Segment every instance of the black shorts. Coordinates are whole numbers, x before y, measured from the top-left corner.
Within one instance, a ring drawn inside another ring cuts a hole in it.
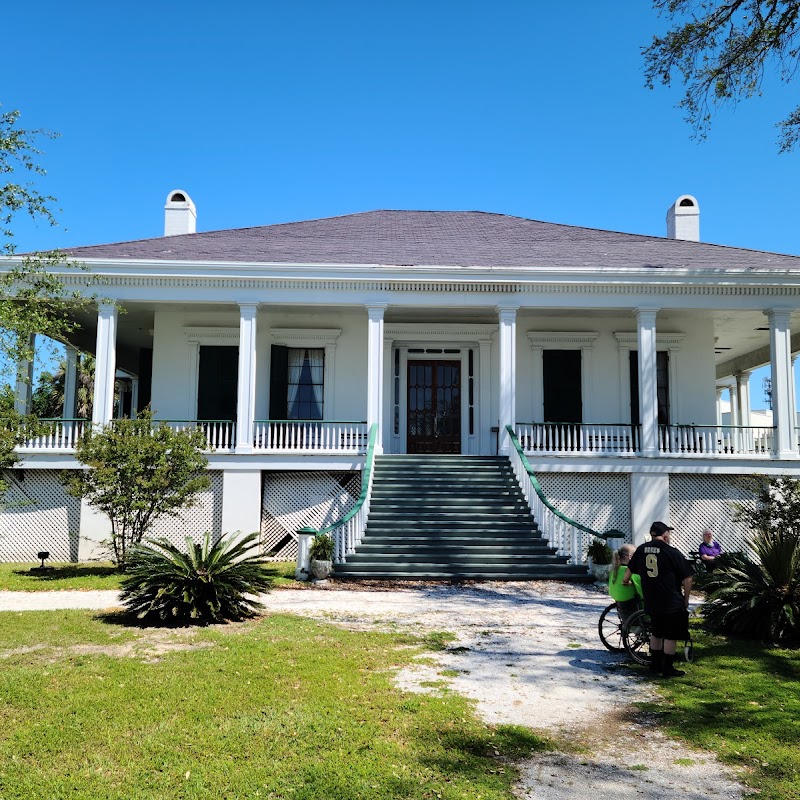
[[[652,627],[651,634],[656,638],[674,640],[685,640],[689,638],[688,624],[689,614],[687,609],[666,614],[650,613]]]

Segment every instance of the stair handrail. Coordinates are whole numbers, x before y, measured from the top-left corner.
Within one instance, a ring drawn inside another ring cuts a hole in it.
[[[602,533],[597,531],[572,519],[558,509],[547,499],[541,486],[512,426],[507,424],[506,429],[512,445],[512,452],[515,457],[511,459],[526,498],[537,521],[545,522],[549,515],[554,516],[552,536],[548,536],[547,529],[543,529],[543,535],[555,544],[559,554],[569,555],[573,564],[581,563],[583,550],[580,533],[584,534],[607,543],[611,538],[624,538],[624,533],[614,528]],[[528,480],[523,480],[526,475]]]
[[[356,547],[360,542],[365,528],[369,510],[374,472],[374,464],[377,436],[377,424],[371,424],[369,431],[368,442],[364,468],[362,472],[362,483],[360,495],[354,506],[339,520],[329,525],[318,529],[310,525],[300,529],[297,534],[330,535],[334,541],[334,563],[341,564],[345,563],[347,554],[353,553]],[[298,565],[301,571],[305,571],[305,565]],[[298,552],[298,560],[302,554]]]

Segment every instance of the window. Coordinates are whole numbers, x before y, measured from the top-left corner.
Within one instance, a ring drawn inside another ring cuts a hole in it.
[[[238,346],[199,346],[199,366],[197,418],[201,420],[236,420],[238,384]]]
[[[582,350],[558,350],[544,350],[542,354],[543,370],[544,422],[582,423]]]
[[[291,348],[273,344],[272,351],[270,398],[270,418],[274,420],[280,419],[295,420],[320,420],[324,418],[324,370],[325,352],[323,348]]]

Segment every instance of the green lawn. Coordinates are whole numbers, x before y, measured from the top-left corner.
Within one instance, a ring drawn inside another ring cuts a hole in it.
[[[670,732],[701,748],[715,752],[725,762],[743,769],[742,776],[751,787],[758,789],[761,800],[800,800],[800,651],[779,649],[755,643],[708,636],[694,631],[697,661],[686,667],[687,677],[670,681],[660,681],[659,686],[670,702],[644,707],[659,714],[662,725]]]
[[[431,798],[512,799],[511,787],[517,774],[509,762],[546,745],[524,728],[489,728],[476,719],[469,702],[450,692],[435,696],[402,694],[393,686],[393,673],[427,648],[441,646],[441,636],[423,642],[408,635],[350,632],[319,622],[288,616],[270,616],[241,624],[203,629],[130,628],[115,617],[104,620],[87,611],[0,613],[0,798],[23,798],[126,798],[280,798],[337,800]]]
[[[25,591],[48,591],[64,589],[78,590],[119,589],[122,577],[111,562],[84,562],[82,563],[59,563],[49,564],[47,569],[42,570],[32,563],[0,563],[0,590]],[[295,562],[271,562],[265,565],[265,570],[273,579],[273,585],[279,585],[294,581]]]

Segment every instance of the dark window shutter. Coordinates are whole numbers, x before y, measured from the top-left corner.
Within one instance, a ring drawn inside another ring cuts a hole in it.
[[[287,406],[288,386],[288,348],[283,345],[271,345],[269,419],[274,420],[287,420],[288,410]]]
[[[640,422],[639,389],[638,358],[638,351],[631,350],[629,354],[630,405],[630,417],[631,425],[638,426]]]
[[[236,420],[238,381],[238,346],[201,346],[198,385],[198,406],[197,415],[199,420]]]
[[[580,350],[544,350],[543,358],[544,422],[582,423],[582,370],[581,366],[582,354]]]
[[[658,408],[658,425],[670,425],[669,386],[669,351],[657,351],[657,386]],[[631,408],[631,425],[640,425],[638,358],[638,352],[631,350],[630,355],[630,386]]]

